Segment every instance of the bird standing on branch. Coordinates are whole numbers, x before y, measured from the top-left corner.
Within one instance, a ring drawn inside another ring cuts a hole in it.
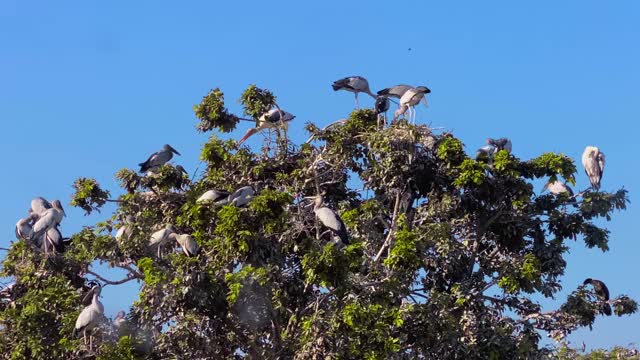
[[[400,99],[407,91],[413,88],[413,87],[409,85],[400,84],[392,87],[383,89],[377,92],[378,96],[392,97]]]
[[[378,96],[375,102],[374,109],[378,118],[378,128],[383,128],[386,123],[386,113],[388,110],[390,106],[390,102],[388,98],[383,96]]]
[[[603,302],[601,309],[602,312],[608,316],[610,316],[612,313],[611,307],[608,303],[610,297],[608,288],[602,281],[588,278],[583,282],[583,285],[591,284],[593,287],[595,293],[599,300]]]
[[[556,180],[556,181],[545,184],[542,190],[542,192],[546,191],[547,190],[551,193],[555,195],[559,195],[565,193],[569,195],[569,196],[573,196],[573,192],[571,188],[564,183],[560,181]]]
[[[251,136],[256,133],[268,128],[282,129],[286,131],[288,127],[288,123],[296,117],[290,113],[275,108],[270,110],[266,113],[259,117],[254,128],[249,129],[243,137],[243,138],[239,140],[238,145],[239,146]]]
[[[512,141],[507,138],[502,138],[496,139],[488,138],[487,140],[487,144],[492,146],[496,149],[495,150],[496,153],[501,150],[505,150],[509,153],[513,152],[512,151]]]
[[[92,295],[92,300],[91,304],[84,308],[76,320],[74,331],[74,336],[76,336],[82,331],[84,338],[84,344],[87,345],[87,331],[90,331],[98,325],[104,316],[104,305],[98,300],[101,292],[101,286],[98,284],[92,288],[85,298],[85,301],[89,295]],[[92,351],[92,334],[89,337],[89,350]]]
[[[363,92],[369,95],[374,99],[377,97],[370,90],[368,81],[364,77],[358,76],[350,76],[335,81],[332,85],[334,91],[344,90],[346,91],[353,92],[355,95],[356,110],[359,108],[358,95],[359,93]]]
[[[587,146],[582,156],[582,163],[585,169],[586,174],[589,178],[592,188],[596,191],[600,190],[600,185],[603,174],[605,163],[605,155],[600,151],[598,147],[591,146]]]
[[[427,106],[426,94],[428,94],[432,91],[430,89],[424,86],[418,86],[418,87],[410,89],[405,92],[400,99],[400,106],[393,116],[395,121],[399,116],[403,114],[409,109],[409,120],[415,123],[415,111],[414,106],[422,101]]]
[[[325,206],[324,207],[322,195],[315,198],[314,211],[316,216],[324,226],[325,226],[338,236],[341,242],[345,246],[349,244],[349,238],[348,233],[346,227],[344,223],[336,211]]]
[[[33,224],[33,230],[31,235],[31,239],[36,241],[42,236],[46,236],[49,230],[59,225],[66,214],[59,200],[54,200],[52,204],[52,208],[46,210],[42,214],[37,221]],[[47,240],[44,243],[45,253],[48,253],[49,248]]]
[[[154,172],[163,165],[172,159],[173,154],[181,155],[179,152],[169,145],[165,144],[161,150],[152,154],[145,162],[139,164],[141,173],[150,172]]]

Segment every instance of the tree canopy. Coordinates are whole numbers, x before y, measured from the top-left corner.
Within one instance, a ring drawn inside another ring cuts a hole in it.
[[[611,299],[603,299],[590,286],[567,284],[575,290],[553,311],[543,311],[534,296],[553,297],[561,288],[569,242],[580,241],[587,247],[608,251],[610,234],[600,221],[627,207],[627,190],[608,192],[585,189],[574,195],[535,192],[533,182],[561,180],[574,185],[578,173],[574,160],[562,154],[544,153],[534,159],[520,159],[505,149],[487,156],[468,155],[462,142],[453,135],[401,119],[381,128],[375,111],[361,108],[323,128],[311,123],[304,124],[310,139],[301,145],[292,143],[283,130],[270,137],[257,152],[215,135],[234,131],[242,118],[228,111],[222,90],[213,88],[194,109],[198,131],[211,133],[201,152],[202,169],[193,179],[169,162],[144,175],[131,168],[116,173],[123,190],[105,190],[92,178],[78,178],[71,204],[90,214],[101,209],[107,201],[117,201],[117,210],[109,218],[74,234],[63,249],[44,252],[30,239],[14,240],[2,264],[2,276],[13,278],[14,284],[3,291],[0,307],[0,355],[7,359],[155,359],[174,358],[197,359],[446,359],[509,359],[554,356],[554,350],[540,346],[541,337],[548,335],[559,341],[577,328],[591,326],[608,305],[617,317],[636,312],[637,302],[611,288]],[[92,346],[73,334],[77,316],[89,303],[93,285],[115,286],[128,281],[141,282],[140,294],[118,327],[104,317],[91,332]],[[256,121],[277,104],[275,94],[252,85],[239,97],[246,116]],[[318,196],[346,225],[348,241],[341,241],[315,211]],[[97,261],[128,272],[123,280],[110,281],[91,269]],[[191,236],[200,250],[194,255],[184,251],[171,233]],[[150,248],[149,240],[157,231],[170,228],[159,248]],[[230,201],[235,191],[248,186],[251,192],[243,203]],[[199,199],[209,189],[225,195],[220,202]]]

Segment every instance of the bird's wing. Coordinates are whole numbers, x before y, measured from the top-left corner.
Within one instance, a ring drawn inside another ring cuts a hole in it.
[[[606,160],[604,153],[600,152],[598,158],[598,165],[600,172],[600,178],[603,176]]]
[[[47,210],[33,226],[33,233],[36,234],[44,233],[47,230],[53,225],[55,219],[55,215],[53,211],[49,210]]]
[[[606,301],[609,301],[610,295],[608,288],[604,283],[605,282],[600,281],[601,289],[603,293],[605,302]]]
[[[337,232],[341,230],[344,225],[342,221],[339,217],[337,213],[331,209],[326,207],[322,207],[315,210],[316,216],[319,218],[323,225],[332,230]]]
[[[332,85],[333,90],[336,91],[349,86],[350,77],[346,77],[335,81],[334,82]]]
[[[31,204],[31,208],[33,212],[39,215],[43,214],[48,209],[52,208],[52,204],[48,201],[45,199],[41,197],[37,197],[32,200]]]
[[[88,325],[91,321],[93,317],[93,310],[91,306],[87,306],[82,310],[77,319],[75,325],[75,329],[77,330],[81,330]]]

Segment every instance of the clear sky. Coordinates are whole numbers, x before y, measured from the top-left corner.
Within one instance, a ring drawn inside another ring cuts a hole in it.
[[[184,155],[175,159],[191,172],[197,167],[200,146],[207,138],[195,132],[192,108],[213,86],[222,88],[232,111],[238,111],[237,98],[251,82],[275,91],[281,106],[297,116],[289,134],[298,142],[306,139],[302,127],[309,120],[322,125],[344,117],[354,107],[352,94],[331,91],[331,81],[348,75],[367,76],[374,91],[400,82],[431,87],[430,108],[418,107],[418,121],[452,130],[473,152],[488,137],[509,136],[513,141],[515,155],[526,160],[548,150],[565,153],[578,161],[585,145],[597,145],[608,155],[603,189],[628,188],[633,202],[626,212],[616,214],[608,227],[612,232],[609,253],[585,249],[580,241],[573,246],[559,299],[542,301],[547,309],[557,305],[588,276],[606,281],[613,295],[626,294],[640,300],[637,271],[639,244],[636,228],[639,213],[636,203],[640,184],[637,155],[632,151],[640,129],[640,3],[636,0],[603,1],[583,0],[522,2],[510,1],[323,1],[319,2],[289,1],[188,1],[63,1],[1,0],[0,7],[0,150],[5,160],[0,213],[0,246],[6,247],[13,238],[15,222],[26,213],[31,197],[40,196],[69,202],[75,177],[91,176],[118,195],[113,174],[122,167],[133,167],[168,142]],[[569,339],[595,348],[640,341],[640,315],[621,318],[598,318],[592,331],[580,330]],[[128,307],[135,298],[135,284],[104,288],[103,298],[108,316]],[[68,216],[62,224],[67,235],[108,215],[85,218],[81,211],[67,207]],[[578,189],[588,184],[580,168]],[[245,123],[232,136],[239,138],[249,124]],[[370,106],[373,100],[363,97],[362,104]],[[255,136],[248,144],[257,144],[261,136]]]

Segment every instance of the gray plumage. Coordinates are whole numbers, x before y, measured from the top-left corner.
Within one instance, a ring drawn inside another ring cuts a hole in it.
[[[127,215],[123,222],[123,223],[117,231],[115,237],[118,242],[120,242],[125,239],[129,239],[133,232],[132,225],[133,224],[135,220],[134,216],[131,215]]]
[[[275,108],[270,110],[266,113],[259,117],[254,128],[249,129],[245,134],[238,142],[238,146],[242,144],[251,136],[256,133],[269,128],[282,129],[285,131],[288,129],[288,122],[292,121],[296,117],[288,112]]]
[[[409,109],[409,116],[412,121],[415,121],[415,112],[413,109],[413,107],[422,101],[427,105],[426,94],[431,93],[430,89],[424,86],[418,86],[410,89],[405,92],[400,99],[400,105],[398,109],[394,114],[394,120],[396,120],[399,116],[403,114]]]
[[[41,215],[47,210],[51,208],[52,208],[52,204],[48,201],[45,199],[41,197],[35,197],[31,202],[31,211],[36,214]]]
[[[80,333],[83,333],[85,342],[86,345],[86,339],[87,331],[90,331],[98,325],[104,316],[104,306],[99,300],[101,289],[100,285],[96,285],[91,291],[90,294],[92,294],[92,302],[81,311],[76,321],[74,331],[74,336],[76,336]]]
[[[374,99],[377,97],[370,90],[368,81],[364,77],[358,76],[350,76],[335,81],[332,85],[333,90],[336,91],[342,90],[352,92],[355,94],[356,108],[359,108],[358,101],[358,94],[363,92],[369,95]]]
[[[254,189],[250,186],[246,186],[238,189],[233,193],[229,197],[228,203],[235,206],[240,207],[244,206],[250,202],[253,198],[255,194]]]
[[[338,236],[344,245],[349,245],[349,240],[348,233],[346,227],[344,223],[338,214],[333,210],[323,205],[323,201],[322,197],[318,196],[315,201],[314,212],[316,216],[324,226],[328,228]]]
[[[119,311],[116,316],[113,320],[112,322],[113,326],[116,330],[118,330],[122,329],[126,322],[125,316],[125,312],[123,311]]]
[[[175,233],[175,228],[169,224],[165,228],[160,230],[153,233],[148,243],[148,247],[152,249],[157,248],[157,253],[158,257],[161,257],[161,250],[162,246],[171,240],[171,234]]]
[[[487,144],[495,147],[495,152],[497,152],[501,150],[505,150],[510,153],[512,152],[512,145],[511,141],[507,138],[502,138],[496,139],[488,138],[487,140]]]
[[[604,282],[595,279],[587,278],[583,283],[583,285],[591,284],[593,287],[595,293],[599,300],[603,302],[601,309],[603,313],[610,317],[611,313],[611,308],[608,302],[610,298],[610,294],[608,288]]]
[[[377,115],[385,113],[389,110],[390,104],[390,102],[388,98],[381,96],[380,96],[376,98],[374,108],[375,111]]]
[[[399,84],[392,87],[383,89],[376,93],[380,96],[392,97],[400,99],[407,91],[413,88],[412,86],[403,84]]]
[[[224,205],[228,203],[229,199],[229,192],[218,190],[213,189],[207,191],[197,199],[196,203],[211,203],[215,205]]]
[[[172,238],[176,240],[181,247],[186,256],[193,257],[199,252],[200,248],[196,241],[191,235],[187,234],[178,235],[176,234],[172,234]]]
[[[571,188],[564,183],[556,180],[556,181],[552,182],[548,182],[543,188],[543,192],[546,190],[555,195],[559,195],[565,193],[569,195],[569,196],[573,196],[573,192]]]
[[[30,240],[32,237],[33,229],[32,225],[39,217],[38,213],[32,212],[28,217],[20,219],[16,224],[15,232],[16,236],[16,239]]]
[[[37,239],[47,233],[50,229],[59,225],[65,215],[65,213],[59,200],[54,200],[52,204],[52,208],[46,210],[33,225],[32,239]]]
[[[495,147],[491,145],[486,145],[477,150],[476,156],[476,160],[479,161],[491,162],[496,151]]]
[[[601,180],[603,175],[605,164],[605,155],[597,147],[591,146],[587,146],[584,151],[582,157],[582,163],[591,185],[594,190],[598,191],[600,188]]]
[[[169,145],[165,144],[161,150],[152,154],[145,162],[139,164],[141,173],[149,171],[154,171],[172,159],[174,153],[178,155],[181,154]]]

